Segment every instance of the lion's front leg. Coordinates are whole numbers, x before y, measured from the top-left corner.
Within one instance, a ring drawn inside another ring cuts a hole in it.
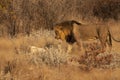
[[[67,51],[67,53],[70,53],[71,52],[73,47],[71,46],[73,45],[68,44]]]
[[[106,43],[104,40],[100,40],[101,44],[102,47],[100,52],[102,52],[102,53],[106,51],[106,46],[107,48]]]

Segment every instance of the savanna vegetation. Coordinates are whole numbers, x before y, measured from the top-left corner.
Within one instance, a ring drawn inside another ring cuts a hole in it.
[[[120,16],[119,17],[120,11],[120,1],[118,0],[83,0],[85,1],[79,0],[70,0],[72,1],[66,0],[55,0],[57,1],[51,0],[19,0],[21,1],[15,0],[1,0],[0,3],[0,26],[0,35],[3,36],[8,36],[8,35],[12,37],[17,35],[17,34],[21,33],[29,35],[32,31],[40,29],[41,27],[50,29],[57,23],[66,20],[72,19],[80,21],[81,20],[87,20],[93,22],[105,21],[109,21],[109,19],[119,20]],[[93,21],[97,19],[99,21]]]
[[[87,24],[108,24],[110,27],[111,31],[115,38],[120,39],[120,1],[118,0],[0,0],[0,80],[120,80],[120,47],[119,49],[120,43],[118,42],[114,42],[113,40],[113,47],[111,52],[103,52],[105,53],[94,52],[94,50],[101,48],[101,44],[98,42],[85,42],[83,46],[86,48],[86,52],[83,55],[79,56],[77,55],[81,54],[79,50],[76,50],[76,45],[73,45],[73,50],[69,53],[67,53],[67,49],[68,45],[66,42],[62,42],[61,40],[56,40],[54,31],[52,29],[55,24],[66,20],[74,20]]]

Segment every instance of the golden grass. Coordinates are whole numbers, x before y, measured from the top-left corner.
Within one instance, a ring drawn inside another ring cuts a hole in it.
[[[31,36],[29,37],[23,36],[25,37],[18,37],[13,39],[5,38],[1,38],[0,41],[0,80],[120,80],[120,68],[118,67],[113,69],[111,68],[105,68],[107,69],[99,68],[93,68],[89,70],[82,69],[85,67],[82,68],[78,65],[74,65],[67,63],[67,61],[66,44],[63,43],[59,44],[59,41],[55,40],[54,38],[54,34],[45,30],[46,31],[39,31],[41,32],[34,34],[36,33],[31,34]],[[28,51],[29,46],[34,46],[44,48],[48,51],[44,53],[36,53],[35,55],[31,54],[30,55],[29,49]],[[54,65],[55,64],[60,64],[58,65]],[[53,65],[49,65],[50,64],[51,64]]]

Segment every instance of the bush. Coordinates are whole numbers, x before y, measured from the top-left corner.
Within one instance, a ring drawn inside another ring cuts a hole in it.
[[[119,20],[120,8],[120,4],[118,0],[80,0],[55,0],[57,1],[51,0],[30,0],[1,0],[0,3],[0,25],[4,26],[7,28],[0,30],[0,34],[1,33],[0,35],[4,35],[2,34],[5,33],[10,36],[13,37],[18,36],[16,35],[20,33],[30,35],[32,31],[37,30],[41,29],[40,28],[50,29],[57,23],[66,20],[74,19],[78,20],[85,19],[91,20],[93,23],[93,18],[96,17],[99,19],[106,20],[112,19]],[[1,29],[1,26],[0,27],[0,29]]]
[[[104,20],[113,19],[118,20],[119,19],[120,9],[120,2],[117,0],[112,1],[114,0],[98,0],[100,1],[96,2],[96,4],[93,9],[93,16],[100,18]]]

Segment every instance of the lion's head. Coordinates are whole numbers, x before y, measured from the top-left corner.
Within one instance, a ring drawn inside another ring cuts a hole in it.
[[[61,26],[56,26],[54,27],[55,35],[56,40],[57,39],[61,39],[61,40],[65,41],[65,39],[66,35],[65,35],[63,30]]]
[[[69,22],[70,23],[66,22],[62,22],[64,23],[56,24],[58,25],[54,26],[53,30],[54,28],[55,33],[55,37],[56,39],[60,39],[69,43],[74,43],[76,41],[73,35],[73,24]]]

